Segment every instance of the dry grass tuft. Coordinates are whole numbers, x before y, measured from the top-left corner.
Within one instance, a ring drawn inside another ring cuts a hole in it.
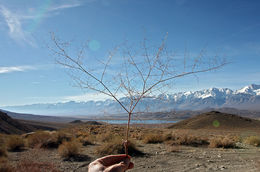
[[[93,139],[88,138],[90,137],[78,137],[80,138],[76,138],[78,139],[80,143],[82,143],[83,146],[92,145],[93,145],[92,139],[93,141]]]
[[[53,142],[51,141],[55,139],[53,137],[50,133],[42,131],[38,131],[34,133],[29,136],[28,135],[27,142],[28,146],[32,148],[40,148],[44,146],[48,145],[49,142]]]
[[[60,130],[62,131],[58,131],[53,135],[56,137],[56,141],[59,145],[60,144],[65,141],[72,141],[70,140],[74,139],[72,135],[67,132]]]
[[[199,146],[208,145],[209,143],[208,144],[208,140],[209,139],[200,137],[187,134],[173,134],[170,141],[167,141],[173,145],[180,145],[193,146],[197,146],[195,147]],[[169,135],[168,138],[169,140]]]
[[[144,143],[147,144],[152,144],[161,143],[165,140],[164,139],[160,134],[149,134],[145,136],[143,140]]]
[[[10,136],[9,136],[7,140],[6,145],[9,151],[18,151],[22,149],[24,147],[25,143],[21,136],[16,135],[12,135]]]
[[[99,134],[98,136],[97,134],[97,140],[101,142],[111,142],[113,139],[118,137],[118,135],[116,135],[113,133],[109,131],[108,132]]]
[[[4,144],[6,139],[6,136],[2,134],[0,134],[0,145]]]
[[[0,145],[0,158],[3,157],[7,157],[7,151],[5,145],[1,144],[3,145]]]
[[[68,141],[66,141],[61,144],[58,149],[58,152],[60,156],[66,159],[77,156],[79,153],[80,144],[77,141],[73,140],[73,141],[66,142]]]
[[[255,146],[260,146],[260,137],[258,136],[250,136],[246,138],[244,142],[247,144]]]
[[[5,139],[4,135],[0,134],[0,158],[3,157],[7,157],[7,151],[6,146]]]
[[[212,148],[236,148],[236,142],[232,139],[225,137],[227,138],[223,138],[217,137],[218,138],[214,138],[210,139],[210,142],[209,147]]]
[[[58,148],[60,144],[62,144],[63,141],[68,141],[72,140],[72,136],[67,133],[66,133],[62,131],[52,133],[47,131],[38,131],[28,136],[27,141],[29,147],[36,148]]]
[[[13,172],[14,171],[12,167],[12,165],[11,167],[7,159],[5,158],[7,157],[0,157],[0,172]]]
[[[117,154],[124,154],[124,148],[122,139],[119,138],[121,137],[114,137],[108,142],[104,143],[99,147],[96,150],[96,154],[104,156],[104,155]],[[144,154],[139,150],[138,150],[133,142],[129,142],[128,147],[128,151],[129,155],[134,156],[140,156]]]

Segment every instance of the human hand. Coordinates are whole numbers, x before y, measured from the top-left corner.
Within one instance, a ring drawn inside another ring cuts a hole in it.
[[[130,161],[131,157],[127,155],[123,154],[121,155],[111,155],[107,156],[97,159],[89,164],[89,168],[88,172],[123,172],[134,167],[134,164],[131,162]]]

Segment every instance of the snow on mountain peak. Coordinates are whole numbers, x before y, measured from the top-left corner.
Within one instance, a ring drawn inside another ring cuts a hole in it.
[[[256,95],[260,95],[260,85],[252,84],[251,85],[243,87],[243,88],[236,91],[237,94],[240,94],[238,93],[243,94],[247,94]]]
[[[144,97],[140,103],[137,108],[141,111],[147,108],[147,105],[151,105],[149,110],[152,112],[160,111],[160,109],[169,110],[175,109],[176,110],[195,110],[207,108],[212,108],[227,107],[244,109],[251,108],[260,109],[260,85],[253,84],[234,91],[228,88],[214,88],[206,89],[198,91],[193,91],[181,92],[170,94],[161,94],[156,96]],[[36,104],[20,106],[15,106],[3,107],[7,110],[24,113],[29,113],[50,115],[61,114],[59,115],[70,114],[99,114],[103,114],[105,111],[111,113],[121,113],[122,109],[116,101],[109,99],[102,101],[97,101],[75,102],[73,101],[60,103],[50,104]],[[129,99],[126,97],[121,97],[120,101],[125,104],[129,104]]]
[[[256,90],[260,89],[260,85],[252,84],[248,86],[250,87],[248,88],[255,90]]]

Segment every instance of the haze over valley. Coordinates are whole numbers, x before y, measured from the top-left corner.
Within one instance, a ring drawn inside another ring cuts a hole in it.
[[[143,99],[137,107],[137,111],[142,112],[159,112],[182,111],[188,110],[191,111],[196,111],[213,108],[215,109],[226,108],[232,108],[240,110],[256,111],[260,112],[260,85],[252,84],[237,90],[233,90],[228,88],[213,88],[197,91],[182,92],[173,94],[161,94],[157,96]],[[110,99],[102,101],[95,101],[77,102],[73,101],[62,103],[54,103],[36,104],[20,106],[13,106],[1,107],[2,109],[14,112],[21,113],[25,113],[43,115],[69,116],[73,117],[80,116],[107,116],[112,115],[123,114],[124,112],[118,103]],[[127,99],[123,97],[119,99],[125,104],[127,104]]]

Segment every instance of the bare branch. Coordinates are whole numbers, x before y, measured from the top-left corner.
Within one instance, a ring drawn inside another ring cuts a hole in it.
[[[105,63],[100,61],[103,67],[98,73],[90,70],[88,65],[84,65],[83,61],[85,49],[87,47],[83,47],[76,56],[70,55],[67,49],[69,44],[61,42],[52,34],[52,39],[55,48],[48,47],[59,59],[57,59],[57,63],[78,73],[73,78],[82,89],[88,89],[105,95],[111,97],[121,106],[124,111],[128,113],[128,119],[126,133],[125,152],[128,153],[127,144],[128,144],[129,130],[132,113],[135,114],[138,105],[144,98],[148,98],[152,95],[158,96],[158,93],[165,94],[168,90],[167,88],[172,85],[172,81],[177,78],[180,78],[189,75],[194,75],[210,71],[216,70],[227,64],[225,61],[221,61],[222,59],[217,55],[212,58],[205,58],[206,54],[206,50],[202,49],[197,57],[193,58],[189,56],[186,47],[185,50],[183,59],[176,58],[174,54],[168,52],[166,46],[166,41],[168,36],[168,32],[161,42],[157,49],[153,47],[148,46],[147,39],[144,39],[141,46],[141,50],[135,52],[129,48],[122,52],[118,51],[118,46],[112,51],[108,53],[108,58]],[[119,55],[121,58],[122,64],[114,64],[110,62],[115,55]],[[124,95],[127,99],[126,103],[120,99],[120,95]],[[113,74],[108,73],[108,69],[114,69]]]

